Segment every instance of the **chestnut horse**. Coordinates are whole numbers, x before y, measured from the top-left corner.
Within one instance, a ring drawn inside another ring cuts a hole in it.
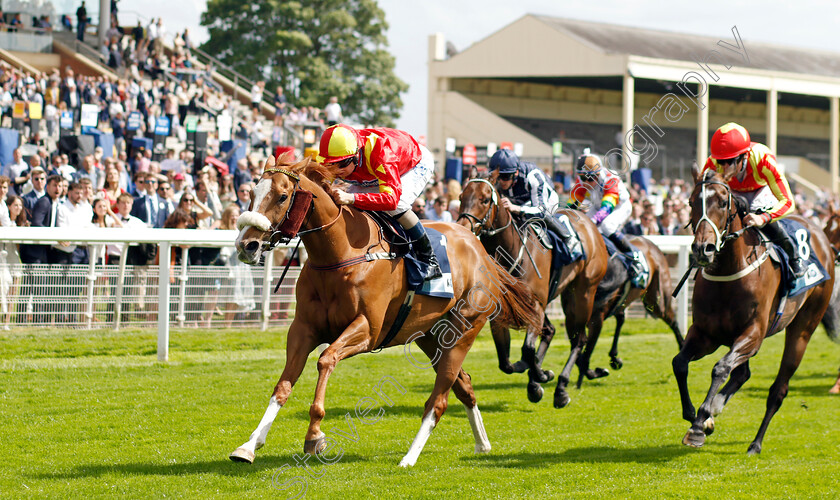
[[[236,246],[241,261],[253,264],[278,241],[299,235],[310,256],[298,279],[296,290],[297,310],[288,332],[286,363],[264,416],[248,441],[231,454],[231,460],[253,462],[255,450],[263,446],[273,420],[286,402],[305,365],[308,354],[321,344],[329,343],[317,362],[318,378],[303,450],[314,455],[326,447],[325,436],[320,427],[325,414],[324,403],[328,379],[339,361],[354,355],[369,352],[382,344],[406,298],[413,296],[413,306],[398,334],[386,344],[391,347],[413,341],[432,359],[437,373],[434,388],[425,405],[420,430],[400,466],[414,466],[425,443],[447,407],[450,388],[466,408],[476,442],[476,453],[491,450],[469,377],[461,365],[476,336],[488,318],[516,327],[538,326],[541,318],[535,315],[534,295],[493,262],[470,232],[454,224],[436,223],[427,225],[446,235],[455,298],[448,299],[409,294],[403,260],[367,260],[373,249],[388,253],[391,246],[382,240],[380,229],[369,215],[349,207],[336,205],[328,190],[334,172],[308,158],[292,166],[270,158],[255,189],[250,211],[240,216]],[[426,335],[448,311],[444,331],[436,327],[437,336]]]
[[[696,184],[690,198],[692,227],[695,235],[691,250],[697,263],[703,270],[698,274],[693,293],[693,321],[680,352],[673,360],[673,368],[680,392],[683,418],[692,424],[682,441],[685,445],[696,447],[703,446],[706,436],[714,430],[714,416],[720,413],[729,399],[750,377],[749,361],[758,351],[764,338],[785,329],[785,346],[778,374],[770,389],[764,417],[755,438],[748,448],[748,454],[760,453],[763,439],[771,419],[778,410],[788,392],[789,381],[800,363],[808,343],[828,305],[834,280],[833,255],[827,239],[819,229],[802,217],[790,216],[809,230],[812,250],[829,275],[829,279],[793,297],[786,297],[781,285],[782,272],[768,257],[769,250],[757,231],[745,231],[740,219],[750,211],[746,200],[732,192],[727,183],[735,173],[731,171],[722,176],[711,170],[704,172],[695,164],[692,170]],[[731,348],[712,369],[712,382],[707,395],[696,414],[689,395],[687,381],[689,363],[715,351],[722,344]],[[804,247],[797,250],[802,253],[809,249]]]
[[[581,387],[584,377],[591,379],[602,377],[610,374],[607,370],[599,368],[593,370],[589,369],[589,362],[603,325],[604,320],[613,315],[616,319],[616,323],[612,346],[609,353],[611,366],[615,369],[620,369],[624,364],[618,356],[618,342],[621,329],[625,319],[625,309],[633,302],[641,297],[646,309],[657,318],[662,319],[670,328],[674,334],[679,348],[683,346],[683,337],[680,331],[672,301],[673,287],[668,263],[665,256],[658,247],[646,238],[640,236],[629,238],[630,243],[643,253],[649,266],[649,278],[645,289],[630,287],[625,294],[625,286],[631,278],[616,253],[610,257],[607,273],[599,285],[597,290],[595,306],[589,324],[588,341],[578,364],[580,372],[577,387]]]
[[[511,214],[500,202],[500,197],[494,186],[498,176],[497,171],[487,179],[473,179],[467,182],[461,194],[461,212],[457,220],[479,237],[486,250],[523,281],[536,296],[538,303],[538,313],[543,319],[543,329],[528,330],[522,349],[522,361],[512,366],[509,359],[510,335],[506,325],[491,319],[491,328],[499,359],[500,369],[506,373],[529,369],[528,398],[535,403],[542,398],[543,390],[539,383],[547,382],[553,374],[542,370],[540,366],[554,334],[554,329],[544,312],[548,304],[560,295],[565,316],[566,327],[572,348],[567,362],[558,380],[554,396],[554,406],[561,409],[571,401],[566,390],[574,365],[578,362],[586,340],[586,325],[591,316],[598,286],[606,272],[608,256],[604,242],[595,225],[587,218],[572,210],[561,210],[564,217],[580,236],[586,259],[577,261],[564,267],[556,291],[550,297],[551,252],[542,247],[532,228],[518,228]],[[541,335],[540,350],[536,351],[537,335]],[[539,219],[533,219],[538,224],[545,226]]]
[[[835,342],[840,342],[840,285],[836,281],[833,289],[830,303],[823,318],[822,323],[831,339]],[[832,203],[830,207],[831,212],[830,216],[825,225],[824,231],[832,247],[835,257],[835,264],[840,256],[840,213]],[[836,381],[829,391],[832,394],[840,394],[840,372]]]

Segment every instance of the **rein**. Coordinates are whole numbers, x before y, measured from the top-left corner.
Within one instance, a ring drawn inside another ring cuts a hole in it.
[[[263,251],[266,252],[272,250],[282,243],[288,243],[292,239],[307,234],[327,229],[336,223],[342,214],[344,207],[340,205],[338,213],[332,221],[316,228],[301,231],[299,230],[300,224],[295,228],[283,227],[288,223],[295,223],[289,220],[289,214],[295,206],[296,198],[298,192],[307,193],[309,198],[305,219],[306,221],[311,215],[314,202],[314,194],[309,191],[300,189],[300,176],[293,172],[282,168],[272,167],[266,168],[264,172],[275,173],[283,173],[296,181],[293,189],[289,206],[282,220],[269,228],[270,235],[267,241],[263,245]]]
[[[472,179],[465,183],[464,188],[469,184],[474,182],[478,182],[486,184],[491,188],[491,196],[492,204],[491,208],[482,219],[468,213],[461,213],[456,220],[457,223],[462,217],[470,221],[471,231],[475,234],[475,227],[481,227],[480,231],[475,235],[480,237],[483,235],[490,236],[494,236],[504,230],[511,225],[513,221],[513,217],[509,215],[509,222],[500,228],[491,229],[487,228],[488,221],[492,220],[493,208],[498,214],[499,206],[499,198],[496,190],[492,183],[485,179],[477,179]]]
[[[695,233],[703,221],[708,222],[715,234],[715,253],[719,252],[725,244],[741,237],[752,225],[730,233],[729,230],[731,223],[739,213],[732,213],[732,190],[726,183],[712,180],[704,180],[700,182],[703,214],[693,229]],[[727,192],[727,215],[726,225],[722,231],[718,229],[715,223],[708,217],[706,203],[706,187],[709,183],[723,186]],[[748,275],[760,267],[769,255],[769,251],[765,246],[765,251],[745,268],[733,274],[723,276],[710,274],[703,268],[702,273],[703,278],[709,281],[718,282],[728,282],[740,279]],[[677,294],[688,274],[696,264],[692,263],[672,296]]]

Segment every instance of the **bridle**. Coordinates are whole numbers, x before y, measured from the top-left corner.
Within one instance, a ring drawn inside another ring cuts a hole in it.
[[[272,250],[279,245],[288,243],[291,239],[326,229],[334,224],[341,215],[344,206],[339,206],[339,211],[336,217],[330,222],[316,228],[301,231],[300,228],[311,216],[314,203],[314,193],[300,188],[300,175],[283,168],[273,167],[264,169],[264,173],[283,173],[296,181],[289,202],[289,207],[284,214],[283,219],[269,228],[269,238],[263,244],[262,251],[267,252]],[[291,212],[304,210],[306,215],[298,220],[293,220],[288,217]]]
[[[456,220],[456,222],[463,218],[467,219],[470,223],[472,232],[478,236],[493,236],[499,233],[511,225],[513,217],[509,217],[509,222],[500,228],[492,229],[488,229],[488,223],[497,213],[499,209],[499,200],[497,192],[494,185],[486,179],[477,179],[472,179],[465,183],[464,188],[471,183],[478,182],[487,184],[491,190],[491,197],[492,205],[483,218],[479,218],[469,213],[461,213]],[[482,228],[476,233],[476,227]]]
[[[731,240],[736,239],[742,235],[747,227],[733,233],[729,233],[729,229],[732,221],[737,215],[737,210],[734,214],[732,211],[732,201],[733,197],[731,189],[726,183],[714,180],[704,180],[700,182],[701,188],[700,195],[702,199],[702,216],[695,226],[692,228],[695,235],[701,223],[706,222],[710,225],[715,235],[715,253],[719,252],[725,243]],[[722,185],[727,192],[727,213],[728,215],[724,229],[721,231],[713,221],[707,216],[706,195],[706,185]]]

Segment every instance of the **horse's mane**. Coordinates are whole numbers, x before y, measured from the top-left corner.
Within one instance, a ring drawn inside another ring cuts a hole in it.
[[[284,168],[294,173],[301,174],[320,184],[328,191],[329,185],[337,176],[336,174],[337,168],[328,166],[320,163],[310,156],[305,157],[301,161],[295,162],[292,153],[286,153],[277,158],[277,167]]]

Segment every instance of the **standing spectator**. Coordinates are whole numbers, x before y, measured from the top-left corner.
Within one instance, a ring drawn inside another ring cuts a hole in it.
[[[324,109],[326,122],[328,127],[335,125],[343,121],[343,116],[341,107],[338,102],[338,99],[335,95],[329,98],[329,102]]]
[[[4,330],[10,330],[9,325],[11,321],[12,309],[11,305],[14,298],[17,294],[17,288],[22,274],[17,266],[21,261],[17,243],[1,243],[0,248],[0,300],[2,307],[1,312],[5,313]],[[21,198],[15,195],[9,195],[8,198],[4,196],[0,202],[7,206],[9,211],[10,226],[24,227],[29,225]],[[0,178],[0,193],[4,182]],[[6,177],[6,186],[8,190],[9,181]]]
[[[148,40],[150,49],[153,51],[158,38],[158,30],[155,18],[152,18],[146,30],[146,36]]]
[[[58,206],[56,227],[71,227],[82,231],[89,226],[93,216],[92,206],[84,198],[84,187],[79,183],[72,183],[69,187],[67,199]],[[53,260],[57,263],[64,264],[85,264],[89,261],[87,249],[82,246],[72,245],[66,242],[62,242],[52,247]]]
[[[130,213],[134,200],[130,194],[124,193],[118,197],[116,214],[119,220],[112,221],[112,227],[134,228],[137,229],[147,227],[140,219],[130,215]],[[120,260],[124,254],[123,253],[124,243],[107,244],[106,250],[108,258],[107,264],[112,265],[119,264]]]
[[[37,167],[32,171],[31,178],[31,183],[30,190],[25,194],[22,197],[27,214],[31,217],[31,215],[38,200],[46,194],[46,181],[47,177],[45,172],[41,167]]]
[[[30,178],[29,166],[23,159],[22,151],[18,148],[13,151],[13,163],[9,167],[9,176],[11,179],[13,189],[15,194],[20,195],[22,194],[22,187]]]
[[[250,181],[242,184],[237,191],[237,195],[238,197],[236,203],[239,205],[241,213],[249,210],[251,199],[251,193],[253,189],[253,185]]]
[[[116,167],[109,167],[106,172],[102,192],[104,199],[110,203],[112,210],[115,210],[117,201],[120,195],[126,191],[119,186],[120,174]]]
[[[8,227],[12,226],[12,220],[10,216],[10,212],[6,202],[10,186],[10,181],[9,177],[0,175],[0,227]]]
[[[275,114],[274,118],[274,122],[275,126],[282,127],[284,117],[287,111],[287,100],[284,94],[283,86],[278,86],[274,99]]]
[[[641,223],[642,235],[659,235],[663,233],[655,216],[652,211],[645,211],[641,217]]]
[[[252,177],[250,172],[247,158],[242,158],[237,161],[237,168],[233,174],[233,184],[237,191],[239,191],[239,189],[243,184],[252,182]]]
[[[171,185],[168,181],[160,181],[157,190],[157,194],[156,201],[158,202],[157,219],[154,227],[160,228],[165,227],[166,220],[174,213],[176,207],[172,198],[173,191]]]
[[[422,198],[417,198],[412,205],[412,210],[419,219],[426,219],[426,201]]]
[[[252,111],[259,112],[263,97],[263,93],[265,86],[265,81],[259,81],[255,83],[251,89],[250,95]]]
[[[100,174],[94,165],[95,160],[93,155],[87,155],[83,159],[79,169],[73,174],[73,180],[77,182],[83,178],[88,178],[96,189],[101,189],[101,187],[104,183],[104,178],[101,186],[99,180]]]
[[[452,216],[448,211],[447,200],[445,196],[440,196],[434,200],[431,209],[426,209],[426,218],[432,221],[452,222]]]
[[[219,198],[222,204],[226,206],[237,201],[237,195],[236,189],[234,186],[234,174],[226,174],[222,176],[222,181],[219,188]]]
[[[84,42],[84,36],[88,21],[88,17],[85,5],[85,1],[83,0],[80,6],[76,11],[77,23],[77,39]]]
[[[154,51],[159,55],[163,54],[163,43],[165,39],[166,31],[162,23],[162,17],[158,17],[156,25],[157,37],[155,38],[154,45]]]

